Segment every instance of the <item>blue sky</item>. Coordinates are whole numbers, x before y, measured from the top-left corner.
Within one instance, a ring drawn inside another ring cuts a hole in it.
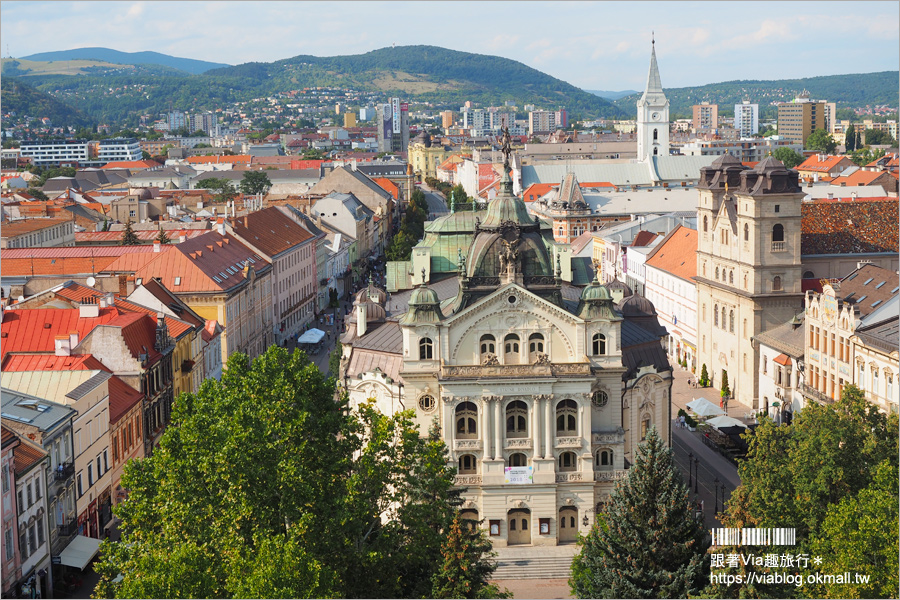
[[[151,50],[177,56],[233,64],[254,61],[272,61],[303,54],[323,56],[357,54],[388,46],[427,44],[476,53],[497,55],[516,60],[585,89],[618,90],[644,88],[648,68],[651,31],[654,31],[663,87],[682,87],[740,79],[780,79],[900,69],[900,3],[893,1],[861,2],[489,2],[81,2],[0,2],[0,35],[3,56],[23,57],[38,52],[99,45],[127,52]]]

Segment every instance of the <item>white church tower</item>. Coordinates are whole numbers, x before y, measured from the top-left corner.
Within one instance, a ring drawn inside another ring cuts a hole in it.
[[[652,42],[651,61],[646,89],[637,103],[637,159],[643,162],[654,156],[669,156],[669,102],[662,89],[655,51],[655,38]]]

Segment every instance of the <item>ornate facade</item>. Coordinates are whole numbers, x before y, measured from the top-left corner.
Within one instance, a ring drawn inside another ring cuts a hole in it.
[[[632,302],[626,311],[638,318],[622,316],[627,297],[617,304],[607,288],[595,280],[581,291],[564,282],[552,231],[528,214],[523,201],[512,194],[512,182],[504,175],[500,193],[478,217],[470,241],[457,253],[457,274],[426,287],[427,273],[411,275],[418,288],[391,298],[371,285],[357,294],[354,315],[344,336],[343,379],[353,404],[372,398],[383,413],[413,408],[422,433],[437,422],[458,472],[457,481],[463,492],[465,516],[481,521],[495,545],[552,545],[575,542],[578,532],[587,533],[599,505],[606,501],[634,458],[636,447],[653,425],[669,440],[671,373],[648,302]],[[384,308],[402,306],[403,313],[392,314]]]

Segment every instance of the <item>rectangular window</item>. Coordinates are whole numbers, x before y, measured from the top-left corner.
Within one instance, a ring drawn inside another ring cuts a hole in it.
[[[27,538],[26,533],[24,529],[20,531],[19,540],[19,546],[20,554],[22,561],[26,560],[29,556],[27,542]]]
[[[37,534],[38,546],[44,545],[45,541],[43,523],[43,518],[39,518],[36,523],[37,527]]]
[[[94,482],[93,475],[93,468],[92,464],[88,464],[87,469],[88,477],[88,481],[89,487],[93,486]]]
[[[36,478],[34,484],[35,482],[35,492],[36,500],[40,500],[42,497],[41,481],[40,478]]]
[[[83,495],[82,474],[80,471],[77,475],[77,493],[79,498]]]
[[[108,451],[104,449],[103,454],[103,458],[104,472],[106,472],[109,470],[108,463]]]
[[[12,559],[14,555],[14,547],[12,527],[5,529],[4,537],[5,557],[7,561]]]
[[[101,456],[99,455],[96,457],[97,475],[98,478],[102,476],[103,472],[102,468],[101,467]]]
[[[9,476],[9,469],[7,465],[2,466],[2,491],[4,494],[9,492],[10,487]]]
[[[27,506],[30,507],[32,506],[34,502],[32,484],[33,483],[29,482],[26,487],[27,495]]]
[[[37,542],[36,529],[34,525],[28,528],[28,533],[29,555],[33,555],[36,551],[38,546]]]

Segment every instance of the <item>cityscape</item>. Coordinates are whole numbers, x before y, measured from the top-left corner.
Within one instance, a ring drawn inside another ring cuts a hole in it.
[[[4,2],[0,122],[0,257],[3,532],[2,595],[9,598],[364,597],[393,598],[897,598],[900,594],[900,352],[899,60],[874,49],[900,42],[900,6],[886,2],[830,3],[859,34],[859,43],[833,42],[834,62],[811,60],[823,47],[811,28],[841,22],[807,15],[808,3],[781,2],[781,23],[766,13],[773,3],[482,3],[486,22],[469,30],[457,4],[436,3],[254,3],[243,29],[233,29],[248,3],[179,2],[185,22],[174,24],[171,2],[51,3],[45,30],[26,40],[18,30],[42,9],[27,2]],[[105,48],[50,37],[60,28],[93,24]],[[590,17],[623,21],[622,30],[606,34],[593,25],[565,33],[562,23]],[[730,41],[722,26],[746,17],[745,28]],[[155,41],[130,34],[167,23]],[[187,29],[201,13],[215,34]],[[268,40],[253,34],[262,19],[271,21]],[[546,14],[545,31],[525,32]],[[109,8],[112,27],[94,15]]]

